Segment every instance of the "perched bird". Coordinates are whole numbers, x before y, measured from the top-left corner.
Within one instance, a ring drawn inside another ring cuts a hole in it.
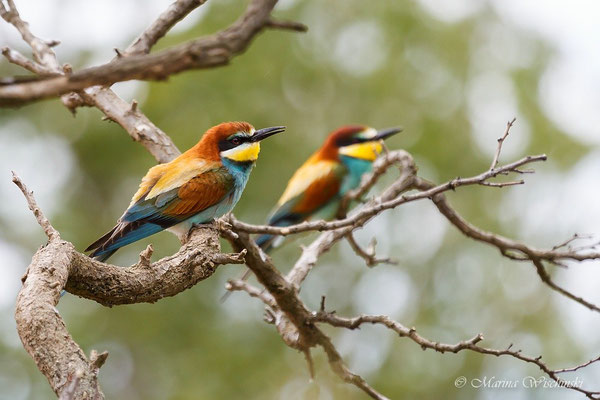
[[[247,122],[226,122],[211,128],[207,131],[196,145],[170,162],[152,167],[142,180],[138,190],[134,195],[129,206],[114,228],[88,247],[85,251],[92,251],[91,256],[103,262],[121,247],[166,229],[182,238],[194,224],[206,223],[231,211],[240,198],[259,153],[261,140],[285,130],[283,126],[273,127],[256,130]]]
[[[378,131],[370,127],[359,125],[349,125],[341,127],[330,134],[322,145],[294,174],[288,182],[287,186],[268,220],[267,225],[282,227],[293,225],[312,219],[332,219],[336,216],[344,196],[347,192],[359,186],[363,175],[371,170],[373,162],[382,151],[382,140],[401,131],[401,128],[391,128]],[[256,242],[264,251],[268,252],[282,243],[281,236],[266,234],[257,237]],[[240,279],[245,280],[250,276],[248,269]],[[222,302],[226,300],[231,292],[227,292],[221,298]]]
[[[382,140],[402,130],[398,128],[391,128],[378,131],[369,127],[357,125],[342,126],[330,134],[323,144],[292,176],[268,221],[268,225],[283,227],[288,226],[312,219],[333,219],[337,213],[344,195],[349,191],[358,187],[364,174],[370,171],[373,162],[382,150]],[[280,241],[277,236],[265,234],[258,237],[256,243],[267,252],[278,245]]]

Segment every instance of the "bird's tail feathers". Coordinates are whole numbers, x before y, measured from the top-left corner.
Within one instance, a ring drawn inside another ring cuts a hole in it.
[[[88,247],[85,251],[92,251],[90,256],[97,260],[104,262],[121,247],[156,233],[164,229],[161,225],[156,224],[144,221],[135,221],[133,222],[119,222],[114,228]]]

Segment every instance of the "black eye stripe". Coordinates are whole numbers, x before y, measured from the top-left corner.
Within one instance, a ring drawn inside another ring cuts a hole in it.
[[[218,145],[219,146],[219,150],[220,152],[228,150],[236,147],[242,144],[250,141],[250,137],[243,135],[233,135],[229,137],[220,141]]]
[[[366,141],[365,139],[361,138],[353,137],[349,137],[351,138],[342,138],[337,141],[337,145],[340,147],[346,146],[359,143]]]

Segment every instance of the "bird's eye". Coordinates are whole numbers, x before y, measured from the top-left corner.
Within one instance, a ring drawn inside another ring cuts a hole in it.
[[[230,141],[232,144],[236,146],[241,144],[242,142],[240,138],[239,137],[235,137],[230,140]]]

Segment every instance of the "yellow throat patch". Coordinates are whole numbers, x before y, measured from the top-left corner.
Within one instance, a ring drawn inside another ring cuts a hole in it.
[[[258,157],[260,150],[260,144],[257,142],[253,143],[247,143],[242,145],[226,151],[222,153],[223,156],[234,161],[238,162],[242,162],[255,161]]]
[[[371,161],[374,161],[377,157],[382,151],[382,145],[381,141],[370,141],[372,142],[359,143],[339,148],[339,152],[340,154],[355,158]]]

